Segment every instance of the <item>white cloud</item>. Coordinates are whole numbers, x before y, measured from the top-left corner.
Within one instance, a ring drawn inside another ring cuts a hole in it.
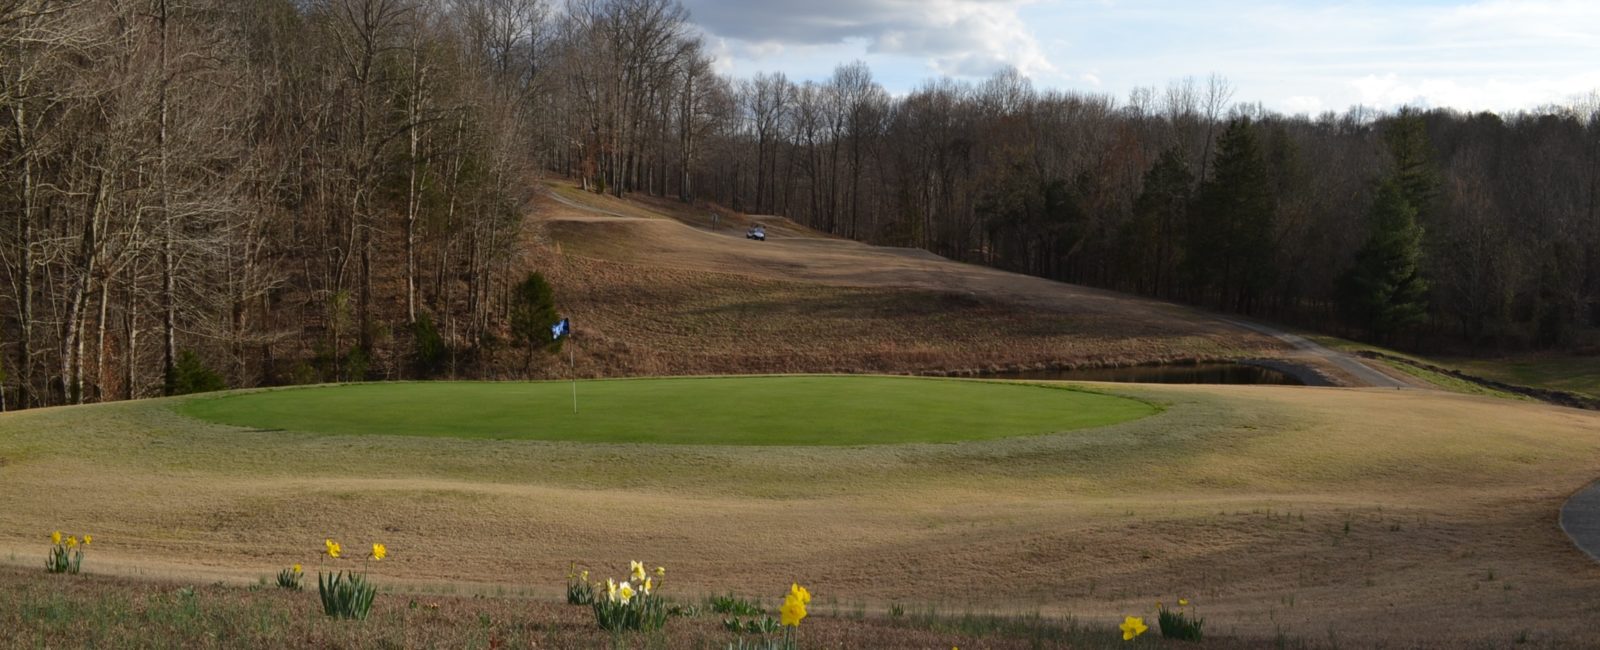
[[[1281,103],[1282,109],[1291,114],[1300,114],[1315,115],[1322,112],[1325,108],[1322,100],[1319,96],[1301,95],[1296,95],[1284,99]]]
[[[931,74],[981,78],[1009,64],[1028,76],[1051,75],[1057,70],[1017,12],[1036,0],[812,0],[803,3],[783,0],[689,0],[688,4],[696,22],[716,36],[745,44],[737,53],[756,60],[775,58],[784,44],[815,47],[864,42],[866,54],[899,56],[922,60]]]
[[[1014,66],[1041,88],[1068,87],[1125,97],[1134,87],[1163,86],[1173,79],[1221,74],[1234,84],[1237,102],[1266,101],[1273,110],[1313,113],[1360,104],[1381,107],[1415,104],[1473,110],[1514,110],[1560,101],[1600,85],[1600,0],[1352,0],[1333,4],[1311,0],[1219,0],[1202,3],[1161,3],[1088,0],[685,0],[706,32],[725,40],[730,67],[739,74],[781,69],[796,78],[824,79],[836,64],[862,57],[891,92],[906,92],[928,76],[984,77],[1005,65]]]

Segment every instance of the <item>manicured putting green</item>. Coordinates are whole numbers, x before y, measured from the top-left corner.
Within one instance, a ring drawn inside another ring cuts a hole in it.
[[[948,442],[1051,433],[1110,424],[1153,414],[1155,407],[1136,400],[1063,388],[993,382],[893,377],[833,376],[778,376],[578,381],[579,414],[573,415],[570,382],[433,382],[357,384],[238,394],[190,400],[179,407],[185,414],[208,421],[246,427],[332,434],[374,434],[621,443],[748,445],[847,445]]]

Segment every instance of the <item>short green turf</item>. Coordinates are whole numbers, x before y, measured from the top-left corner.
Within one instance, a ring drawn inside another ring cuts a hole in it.
[[[954,442],[1053,433],[1112,424],[1153,414],[1157,408],[1139,400],[1060,387],[982,381],[870,376],[768,376],[578,381],[578,414],[573,414],[571,382],[424,382],[355,384],[245,393],[192,399],[179,404],[179,412],[207,421],[250,428],[331,434],[365,434],[618,443],[737,445],[857,445]]]

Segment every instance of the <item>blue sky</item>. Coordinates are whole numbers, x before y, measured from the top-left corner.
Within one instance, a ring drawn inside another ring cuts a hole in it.
[[[1007,64],[1018,68],[1037,86],[1106,93],[1123,101],[1134,87],[1157,86],[1188,76],[1202,79],[1214,73],[1227,78],[1236,90],[1234,101],[1257,102],[1284,112],[1341,111],[1353,105],[1386,108],[1404,104],[1504,111],[1562,102],[1600,88],[1600,0],[1518,0],[1355,2],[1228,0],[1220,2],[1171,2],[1110,0],[685,0],[694,21],[706,34],[722,71],[739,76],[780,70],[793,79],[825,79],[837,63],[861,58],[890,93],[903,94],[928,78],[941,75],[978,80]]]

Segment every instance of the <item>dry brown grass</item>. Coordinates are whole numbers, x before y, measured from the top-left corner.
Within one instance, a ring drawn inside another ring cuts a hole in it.
[[[562,307],[580,327],[579,362],[591,376],[773,372],[913,372],[958,374],[991,370],[1112,365],[1272,356],[1284,351],[1280,342],[1183,307],[952,262],[920,251],[873,247],[785,225],[767,242],[747,241],[739,224],[713,232],[692,226],[703,213],[664,202],[643,202],[591,195],[559,183],[550,185],[561,197],[621,216],[596,213],[545,198],[539,208],[541,235],[530,238],[548,245],[531,259],[552,278]],[[546,373],[564,376],[552,361]]]
[[[313,592],[288,592],[269,585],[237,586],[129,579],[100,576],[54,576],[0,566],[0,629],[6,630],[9,647],[316,648],[704,648],[721,650],[738,637],[722,627],[723,616],[706,611],[674,619],[659,633],[614,636],[595,629],[590,609],[512,595],[488,598],[390,592],[377,597],[371,616],[363,622],[336,621],[322,617]],[[1114,628],[1034,616],[1004,617],[911,614],[899,619],[865,615],[865,611],[823,607],[805,620],[800,638],[808,648],[869,648],[1070,649],[1123,647]],[[1205,648],[1248,647],[1239,641],[1224,640],[1199,646]]]
[[[1505,644],[1524,633],[1538,642],[1590,642],[1600,568],[1570,546],[1554,524],[1563,498],[1600,473],[1600,415],[1540,405],[1421,391],[1341,390],[1276,387],[1115,387],[1106,388],[1167,404],[1166,413],[1125,425],[1059,435],[975,443],[849,449],[674,447],[326,436],[228,429],[186,420],[154,401],[0,415],[1,555],[29,567],[41,561],[47,532],[57,527],[96,534],[88,570],[145,577],[248,582],[295,561],[309,562],[323,537],[388,543],[393,557],[377,572],[386,583],[420,590],[507,591],[554,599],[569,561],[616,567],[635,557],[668,566],[680,593],[778,593],[793,579],[810,583],[819,596],[882,611],[894,602],[949,611],[1045,612],[1105,623],[1125,613],[1148,613],[1156,599],[1195,597],[1216,633],[1268,640],[1279,633],[1365,645],[1381,639],[1448,647],[1469,641]]]

